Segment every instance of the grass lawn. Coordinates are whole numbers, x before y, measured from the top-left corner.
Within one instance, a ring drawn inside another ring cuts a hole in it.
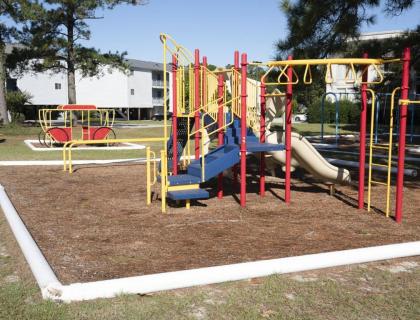
[[[36,140],[41,129],[37,127],[12,126],[0,128],[0,141],[5,140],[0,143],[0,160],[62,160],[62,151],[58,150],[54,151],[32,151],[23,141],[27,139]],[[93,151],[87,150],[74,151],[73,155],[75,159],[117,159],[145,157],[145,150],[117,150],[105,151],[98,148],[98,151],[94,150]],[[155,127],[155,122],[150,122],[147,123],[153,126],[149,128],[114,128],[117,138],[139,138],[158,137],[163,136],[163,127]],[[162,143],[150,143],[149,145],[156,151],[162,149]]]

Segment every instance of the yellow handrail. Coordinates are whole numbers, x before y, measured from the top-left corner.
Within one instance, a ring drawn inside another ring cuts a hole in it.
[[[400,105],[407,105],[416,104],[420,104],[420,100],[414,100],[404,99],[400,99],[399,102]]]
[[[150,150],[150,146],[149,145],[146,149],[146,189],[147,191],[146,195],[146,199],[147,205],[151,205],[151,187],[157,182],[156,167],[156,153]],[[151,179],[152,176],[151,171],[151,167],[150,162],[152,161],[153,163],[153,179]]]
[[[62,153],[63,157],[63,171],[67,171],[71,174],[73,172],[72,157],[72,148],[76,145],[89,145],[113,143],[139,142],[143,142],[147,143],[154,142],[163,142],[163,146],[166,147],[166,138],[128,138],[126,139],[119,139],[97,140],[75,140],[69,141],[64,144]]]

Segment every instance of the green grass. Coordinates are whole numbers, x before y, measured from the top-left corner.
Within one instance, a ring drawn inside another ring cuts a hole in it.
[[[62,152],[58,150],[49,152],[39,152],[33,151],[24,144],[25,139],[36,139],[41,129],[38,127],[27,127],[16,125],[9,126],[0,128],[0,160],[62,160]],[[106,151],[102,150],[98,146],[98,150],[90,151],[74,151],[74,159],[117,159],[145,157],[145,150],[124,150]],[[148,121],[136,121],[146,125],[151,125],[152,127],[136,128],[115,128],[117,138],[138,138],[159,137],[163,136],[163,127],[154,127],[156,125],[162,125],[162,122]],[[320,124],[305,124],[294,124],[294,129],[305,135],[319,134]],[[151,149],[157,152],[162,149],[162,143],[150,143]],[[325,134],[335,133],[334,126],[330,125],[325,125]],[[341,133],[350,133],[351,131],[342,129]]]
[[[60,150],[43,152],[32,151],[23,141],[27,139],[36,140],[41,129],[37,127],[9,126],[0,128],[0,154],[0,160],[62,160],[62,153]],[[145,150],[117,150],[105,151],[98,147],[98,150],[84,150],[74,151],[73,158],[82,160],[87,159],[119,159],[145,157]],[[154,127],[146,128],[115,128],[117,138],[142,138],[159,137],[163,136],[163,127]],[[153,150],[158,151],[162,149],[163,143],[154,142],[149,144]],[[76,134],[81,134],[76,132]]]

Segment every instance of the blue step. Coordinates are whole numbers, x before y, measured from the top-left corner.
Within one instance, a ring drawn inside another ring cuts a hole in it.
[[[247,140],[246,147],[247,151],[256,153],[260,152],[279,151],[285,150],[285,146],[282,144],[258,143],[260,142],[248,142]]]
[[[173,191],[171,191],[167,192],[167,197],[173,200],[180,200],[199,199],[205,199],[209,198],[209,192],[205,190],[201,189],[195,189],[191,190]]]
[[[180,175],[176,175],[168,176],[168,184],[171,186],[181,185],[198,184],[202,181],[201,180],[199,177],[188,174],[178,174]]]
[[[236,145],[230,144],[226,144],[221,146],[207,154],[204,159],[205,164],[204,169],[204,180],[202,181],[207,181],[227,169],[238,163],[240,159],[239,154],[239,147]],[[202,161],[200,158],[199,160],[195,160],[189,165],[187,170],[188,174],[195,176],[202,179]]]

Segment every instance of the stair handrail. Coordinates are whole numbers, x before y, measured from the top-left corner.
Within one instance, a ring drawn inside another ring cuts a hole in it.
[[[212,131],[207,133],[208,137],[215,133],[225,129],[231,125],[234,121],[234,116],[232,108],[230,108],[231,121],[227,122],[226,121],[226,116],[228,112],[223,112],[223,125]],[[201,139],[201,163],[202,173],[201,171],[202,182],[206,181],[205,180],[205,164],[204,143],[204,139]],[[218,119],[217,119],[213,122],[207,125],[204,125],[205,114],[204,113],[201,119],[201,125],[200,130],[201,136],[207,128],[212,126],[216,124],[218,124]],[[230,101],[225,101],[221,104],[219,106],[219,110],[220,108],[224,109],[228,104],[232,104],[236,99],[240,99],[240,97],[236,97],[229,100]]]

